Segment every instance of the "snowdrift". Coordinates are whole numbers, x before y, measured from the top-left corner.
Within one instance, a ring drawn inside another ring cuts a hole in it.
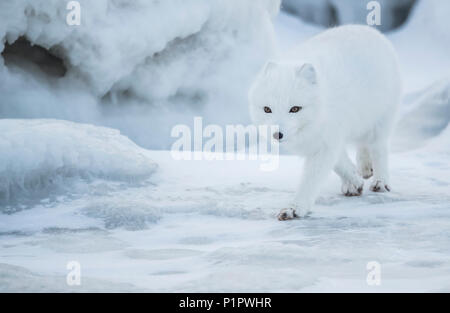
[[[405,108],[404,114],[399,121],[395,135],[393,147],[397,150],[404,150],[417,148],[426,145],[432,139],[441,135],[441,133],[445,133],[445,129],[449,128],[450,116],[450,77],[439,81],[418,94],[413,95],[418,99]],[[447,147],[448,143],[443,146]]]
[[[97,1],[81,0],[81,26],[70,26],[66,24],[67,10],[67,1],[55,0],[18,0],[16,1],[1,1],[0,6],[0,37],[12,44],[21,37],[26,37],[31,43],[48,49],[63,59],[68,69],[68,75],[77,76],[86,81],[97,95],[102,96],[111,91],[133,91],[146,98],[166,98],[176,93],[180,89],[200,79],[214,62],[220,62],[219,58],[233,49],[238,42],[247,42],[256,49],[269,45],[267,34],[270,29],[270,14],[276,13],[277,1],[197,0],[141,1],[131,0],[101,0]]]
[[[156,170],[157,166],[151,159],[146,156],[145,150],[140,148],[116,130],[55,120],[0,120],[0,204],[5,204],[22,197],[44,196],[51,188],[57,188],[59,184],[66,183],[68,179],[75,178],[90,179],[94,177],[119,181],[136,182],[149,177]]]
[[[444,46],[448,49],[450,49],[450,35],[449,31],[450,25],[450,21],[448,18],[448,14],[450,11],[450,2],[437,0],[422,0],[415,6],[406,28],[413,29],[417,32],[430,37],[436,42]]]

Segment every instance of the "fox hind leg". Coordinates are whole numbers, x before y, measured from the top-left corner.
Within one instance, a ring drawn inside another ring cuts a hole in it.
[[[370,154],[372,159],[373,165],[373,180],[370,189],[374,192],[387,192],[391,191],[391,188],[389,182],[388,145],[387,139],[386,141],[379,141],[375,143],[370,145]]]
[[[364,182],[355,166],[348,156],[345,150],[341,155],[334,169],[336,173],[340,176],[342,183],[342,193],[346,196],[350,197],[355,196],[360,196],[363,191]]]
[[[372,162],[369,150],[367,146],[359,146],[357,150],[356,158],[358,171],[364,179],[368,179],[372,177],[373,175],[373,169]]]

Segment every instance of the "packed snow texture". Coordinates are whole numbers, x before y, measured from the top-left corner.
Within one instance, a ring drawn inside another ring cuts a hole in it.
[[[118,128],[141,145],[155,147],[162,146],[168,148],[169,133],[167,123],[186,123],[196,114],[209,115],[218,122],[223,122],[222,113],[229,112],[231,108],[245,107],[247,87],[263,62],[273,53],[275,48],[272,18],[277,14],[280,4],[279,0],[171,0],[164,1],[128,0],[81,0],[81,26],[70,26],[66,24],[67,11],[65,0],[0,0],[0,52],[6,50],[19,39],[44,48],[63,61],[68,72],[62,77],[46,76],[25,58],[10,57],[0,58],[0,118],[54,118],[93,123]],[[237,121],[246,119],[234,114]],[[159,132],[159,136],[147,136]]]
[[[135,144],[116,130],[55,120],[0,120],[0,212],[2,207],[11,208],[10,202],[23,203],[26,197],[46,197],[57,188],[67,187],[71,179],[80,178],[87,180],[98,178],[130,182],[137,182],[149,177],[156,170],[156,164],[146,155],[146,151]]]
[[[409,104],[405,103],[403,108],[404,114],[398,123],[393,146],[395,150],[399,151],[422,147],[423,145],[427,144],[428,140],[437,136],[448,127],[450,120],[450,78],[438,82],[430,86],[420,93],[414,95],[417,100],[413,101]]]
[[[299,17],[308,22],[324,26],[333,26],[347,24],[366,24],[369,12],[375,10],[371,4],[368,8],[369,1],[353,0],[282,0],[283,8],[287,11],[299,16]],[[416,0],[377,0],[380,5],[381,21],[381,25],[376,27],[382,31],[389,31],[403,24],[409,15],[410,11]]]

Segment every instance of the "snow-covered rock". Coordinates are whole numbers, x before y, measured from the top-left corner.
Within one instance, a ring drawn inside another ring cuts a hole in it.
[[[267,36],[270,25],[270,15],[276,12],[276,1],[182,0],[157,1],[103,0],[95,1],[81,0],[81,26],[70,26],[66,24],[67,10],[67,1],[55,0],[20,0],[18,1],[1,1],[0,6],[0,38],[11,44],[24,35],[31,43],[50,49],[63,58],[69,69],[69,75],[74,75],[88,81],[89,85],[96,94],[102,96],[113,89],[124,91],[130,89],[147,98],[165,98],[175,94],[180,88],[187,87],[205,74],[213,63],[220,63],[219,58],[232,50],[237,43],[248,41],[251,48],[264,50],[271,40]]]
[[[89,179],[93,177],[130,182],[136,182],[149,177],[156,170],[157,166],[146,154],[145,150],[139,147],[116,130],[56,120],[0,120],[0,204],[4,204],[21,197],[28,197],[63,183],[67,184],[67,179],[74,178],[82,178]]]

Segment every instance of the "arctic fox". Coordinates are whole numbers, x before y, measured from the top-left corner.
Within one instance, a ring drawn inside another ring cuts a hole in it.
[[[370,189],[375,192],[390,192],[388,164],[388,142],[401,96],[401,82],[396,53],[390,42],[378,31],[367,26],[348,25],[328,30],[297,47],[282,59],[267,62],[249,91],[250,113],[255,125],[279,125],[279,131],[275,132],[272,139],[280,142],[280,146],[305,157],[303,174],[298,191],[292,206],[282,210],[278,217],[281,221],[304,216],[309,213],[320,190],[321,184],[333,169],[342,179],[342,192],[347,196],[361,196],[365,180],[373,176]],[[357,147],[356,167],[347,154],[346,149],[349,144],[353,144]]]

